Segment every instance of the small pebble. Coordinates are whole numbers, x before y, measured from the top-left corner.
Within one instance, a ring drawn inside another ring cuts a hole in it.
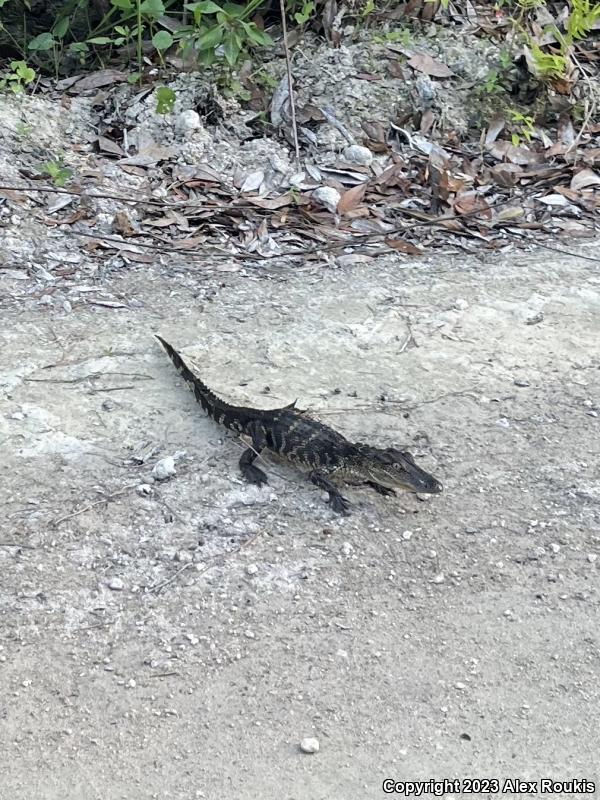
[[[361,165],[367,166],[371,164],[373,160],[373,153],[366,147],[359,145],[349,145],[343,152],[344,158],[349,162]]]
[[[466,687],[466,685],[462,682],[456,682],[455,684],[455,688],[460,690],[464,690]]]
[[[148,496],[153,494],[154,490],[152,486],[144,483],[137,486],[136,491],[138,495],[143,496]]]
[[[300,743],[300,747],[301,751],[307,754],[314,754],[318,752],[320,747],[318,739],[314,737],[304,737]]]
[[[171,455],[158,461],[155,465],[152,471],[152,475],[156,481],[164,481],[176,474],[175,461]]]
[[[589,553],[587,557],[588,562],[593,563],[595,563],[597,559],[598,556],[596,554],[592,553]]]
[[[340,193],[335,189],[331,187],[318,187],[313,193],[314,200],[323,206],[332,213],[335,213],[341,197]]]
[[[445,578],[444,573],[438,573],[433,579],[433,583],[440,584],[444,582]]]
[[[245,570],[247,575],[252,576],[256,575],[258,572],[258,568],[256,564],[251,564],[247,565],[246,570]]]
[[[253,639],[256,637],[255,636],[254,632],[248,629],[244,631],[244,636],[249,639]]]
[[[110,579],[107,583],[108,588],[114,591],[122,591],[124,588],[124,582],[119,578],[115,577]]]
[[[342,552],[345,556],[350,556],[353,551],[353,547],[349,542],[345,541],[342,544],[341,548]]]
[[[553,553],[557,554],[560,550],[560,545],[556,543],[552,543],[551,542],[550,547]]]
[[[193,109],[188,109],[179,114],[176,120],[176,128],[181,132],[196,130],[200,129],[202,126],[200,115]]]

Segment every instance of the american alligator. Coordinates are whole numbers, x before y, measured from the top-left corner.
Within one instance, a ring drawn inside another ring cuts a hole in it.
[[[241,455],[239,466],[246,480],[259,486],[267,482],[267,475],[253,463],[264,448],[283,456],[298,467],[310,469],[309,479],[317,486],[328,493],[328,501],[335,512],[343,514],[348,512],[349,502],[340,492],[334,482],[361,483],[368,485],[383,495],[395,494],[395,489],[400,488],[419,493],[438,493],[442,491],[442,484],[416,464],[412,454],[404,449],[374,447],[364,443],[350,441],[333,429],[319,422],[295,407],[295,402],[280,408],[266,410],[230,405],[212,392],[188,367],[179,353],[161,337],[155,336],[176,368],[193,392],[197,401],[212,419],[238,434],[249,436],[252,444]]]

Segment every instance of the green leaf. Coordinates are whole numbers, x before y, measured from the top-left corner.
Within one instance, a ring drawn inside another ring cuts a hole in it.
[[[122,26],[115,26],[114,31],[125,37],[129,35],[130,31],[129,28]]]
[[[54,38],[51,32],[44,32],[33,38],[28,44],[28,49],[36,51],[45,51],[51,49],[56,43]]]
[[[139,72],[134,72],[127,76],[127,83],[131,85],[135,84],[141,77],[141,73]]]
[[[241,50],[238,38],[234,32],[230,31],[226,36],[224,40],[223,51],[227,61],[230,66],[234,66],[237,60]]]
[[[246,6],[230,3],[226,3],[223,7],[223,11],[230,17],[234,18],[238,18],[243,17],[246,10]]]
[[[22,81],[27,84],[31,83],[34,79],[36,75],[35,70],[29,67],[25,61],[20,61],[16,62],[11,62],[11,69],[13,69]]]
[[[152,43],[155,48],[160,51],[166,50],[173,45],[173,36],[167,31],[163,30],[157,32],[152,38]]]
[[[162,0],[143,0],[139,7],[140,13],[144,16],[154,20],[156,20],[165,14],[165,8]]]
[[[202,2],[198,2],[186,4],[185,5],[186,10],[192,10],[196,15],[196,12],[208,14],[213,14],[222,11],[222,8],[211,0],[202,0]]]
[[[52,29],[52,33],[55,37],[59,39],[63,39],[69,29],[70,23],[70,16],[64,17],[55,24]]]
[[[199,52],[197,56],[197,60],[199,64],[205,66],[209,66],[213,64],[215,60],[215,55],[214,50],[212,47],[211,49],[203,50]]]
[[[257,27],[255,23],[248,23],[242,22],[242,25],[249,39],[255,44],[263,46],[273,45],[273,40],[268,34]]]
[[[156,113],[165,115],[172,112],[176,99],[176,95],[174,91],[168,87],[158,87],[156,91],[157,104],[156,109]]]
[[[224,31],[220,26],[215,26],[204,33],[197,39],[196,44],[198,49],[202,51],[207,50],[212,50],[221,43]]]
[[[108,37],[104,36],[100,36],[98,37],[94,37],[86,41],[90,44],[104,45],[112,43],[112,39]]]
[[[110,0],[113,5],[118,8],[125,11],[132,11],[134,7],[132,0]]]

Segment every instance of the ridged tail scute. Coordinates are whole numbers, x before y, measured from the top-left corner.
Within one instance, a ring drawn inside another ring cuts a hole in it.
[[[188,367],[179,353],[167,342],[157,334],[153,334],[162,347],[177,370],[186,382],[189,388],[193,391],[195,398],[210,417],[219,421],[223,413],[228,411],[231,407],[211,391]]]

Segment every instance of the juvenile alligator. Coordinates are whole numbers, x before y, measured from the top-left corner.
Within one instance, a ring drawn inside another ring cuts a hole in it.
[[[241,472],[248,481],[259,486],[267,482],[267,475],[253,463],[264,448],[283,456],[296,465],[310,470],[309,477],[313,484],[328,492],[330,505],[337,513],[346,514],[350,503],[340,492],[334,482],[365,483],[383,495],[395,494],[396,487],[419,493],[438,493],[442,491],[442,484],[416,464],[410,451],[391,448],[377,448],[361,442],[352,442],[333,429],[313,419],[309,415],[295,407],[295,402],[281,408],[264,410],[230,405],[212,392],[188,367],[179,353],[161,337],[155,336],[194,394],[196,399],[212,419],[233,431],[251,438],[251,447],[244,451],[239,462]]]

